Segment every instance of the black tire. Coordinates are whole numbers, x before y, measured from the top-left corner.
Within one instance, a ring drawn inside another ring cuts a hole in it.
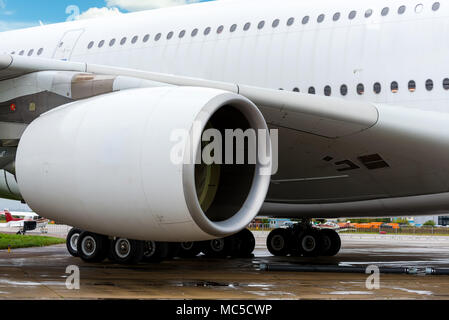
[[[338,254],[341,249],[341,239],[339,235],[335,230],[327,229],[323,229],[321,230],[320,230],[322,246],[321,247],[321,255],[324,256],[334,256]]]
[[[299,233],[297,237],[297,243],[299,254],[305,257],[316,257],[320,255],[321,251],[321,246],[322,242],[320,241],[321,235],[319,231],[320,230],[308,229]]]
[[[275,256],[286,256],[291,253],[291,234],[289,230],[281,228],[271,231],[267,239],[267,247],[270,253]]]
[[[141,241],[125,239],[126,238],[118,238],[112,241],[111,240],[109,257],[111,257],[113,261],[119,263],[119,264],[132,265],[140,263],[142,261],[144,253],[144,243]]]
[[[231,236],[230,237],[222,238],[203,242],[203,248],[202,252],[204,253],[206,257],[211,258],[225,258],[231,256],[233,252],[235,252],[236,245],[236,241],[235,237]]]
[[[202,249],[201,243],[197,242],[182,242],[184,243],[179,243],[179,249],[178,256],[182,258],[193,258],[197,256],[201,253]]]
[[[149,263],[157,263],[161,262],[166,259],[169,256],[170,250],[169,244],[164,242],[146,241],[145,240],[144,245],[143,261]]]
[[[245,229],[235,235],[234,236],[236,240],[236,244],[235,251],[233,254],[234,257],[247,258],[252,256],[254,250],[256,245],[256,241],[254,236],[252,232],[249,229]]]
[[[108,255],[109,249],[109,239],[105,236],[85,231],[80,234],[77,243],[77,252],[79,257],[84,261],[89,263],[100,262],[104,261]]]
[[[68,234],[66,238],[66,246],[69,253],[74,257],[78,257],[77,245],[77,241],[82,231],[81,229],[73,228],[72,228]]]

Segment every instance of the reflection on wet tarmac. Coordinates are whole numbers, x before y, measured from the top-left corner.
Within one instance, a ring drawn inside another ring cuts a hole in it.
[[[130,267],[118,265],[107,262],[100,264],[86,264],[68,255],[64,245],[53,247],[15,250],[10,254],[4,251],[0,251],[0,299],[94,299],[109,298],[172,299],[392,299],[449,299],[449,276],[393,275],[381,275],[380,290],[370,290],[365,287],[367,275],[362,274],[280,272],[267,272],[259,270],[261,264],[315,265],[330,266],[361,266],[376,265],[380,267],[418,267],[449,268],[449,237],[438,241],[424,241],[420,239],[399,238],[393,240],[389,238],[377,239],[350,237],[343,237],[343,249],[337,257],[325,258],[272,257],[263,246],[263,240],[259,242],[253,259],[217,260],[201,257],[183,260],[177,259],[159,264],[144,264]],[[65,272],[67,265],[79,265],[81,273],[81,290],[69,290],[64,286],[67,276]]]

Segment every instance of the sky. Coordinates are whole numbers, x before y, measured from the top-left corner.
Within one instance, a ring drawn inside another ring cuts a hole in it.
[[[212,0],[37,0],[33,1],[27,0],[0,0],[0,32],[10,30],[23,28],[40,25],[40,22],[48,24],[67,21],[67,19],[79,18],[84,19],[107,15],[114,15],[122,13],[158,8],[176,5],[182,5],[190,3],[210,1]]]

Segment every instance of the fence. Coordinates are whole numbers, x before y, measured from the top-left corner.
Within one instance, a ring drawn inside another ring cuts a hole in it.
[[[401,226],[400,228],[394,229],[391,227],[382,226],[378,228],[347,228],[339,230],[340,233],[369,233],[374,234],[385,233],[389,234],[418,235],[445,235],[449,236],[449,227],[439,227],[425,226],[421,227],[407,226]],[[270,231],[276,228],[269,224],[257,223],[253,223],[249,225],[249,229],[253,231]]]
[[[338,232],[343,233],[366,233],[377,234],[381,233],[405,235],[445,235],[449,236],[449,228],[445,227],[439,227],[425,226],[421,227],[407,226],[403,226],[399,228],[395,229],[382,226],[378,228],[351,228],[343,229]]]

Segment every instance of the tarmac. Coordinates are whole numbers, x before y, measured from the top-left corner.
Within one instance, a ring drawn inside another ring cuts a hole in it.
[[[417,267],[449,268],[449,237],[402,236],[380,235],[342,235],[343,249],[336,257],[324,258],[272,257],[264,246],[267,232],[256,232],[257,245],[254,258],[242,259],[208,259],[202,256],[192,259],[176,259],[157,264],[143,264],[136,266],[122,266],[107,261],[99,264],[87,264],[69,255],[64,245],[60,245],[42,248],[18,249],[11,252],[0,251],[0,299],[190,299],[287,299],[291,300],[308,299],[449,299],[449,276],[412,275],[396,274],[380,274],[379,289],[370,290],[366,285],[369,274],[278,272],[260,271],[260,264],[267,264],[344,266]],[[78,266],[80,273],[80,289],[71,290],[66,287],[66,281],[69,274],[65,272],[68,266]]]

